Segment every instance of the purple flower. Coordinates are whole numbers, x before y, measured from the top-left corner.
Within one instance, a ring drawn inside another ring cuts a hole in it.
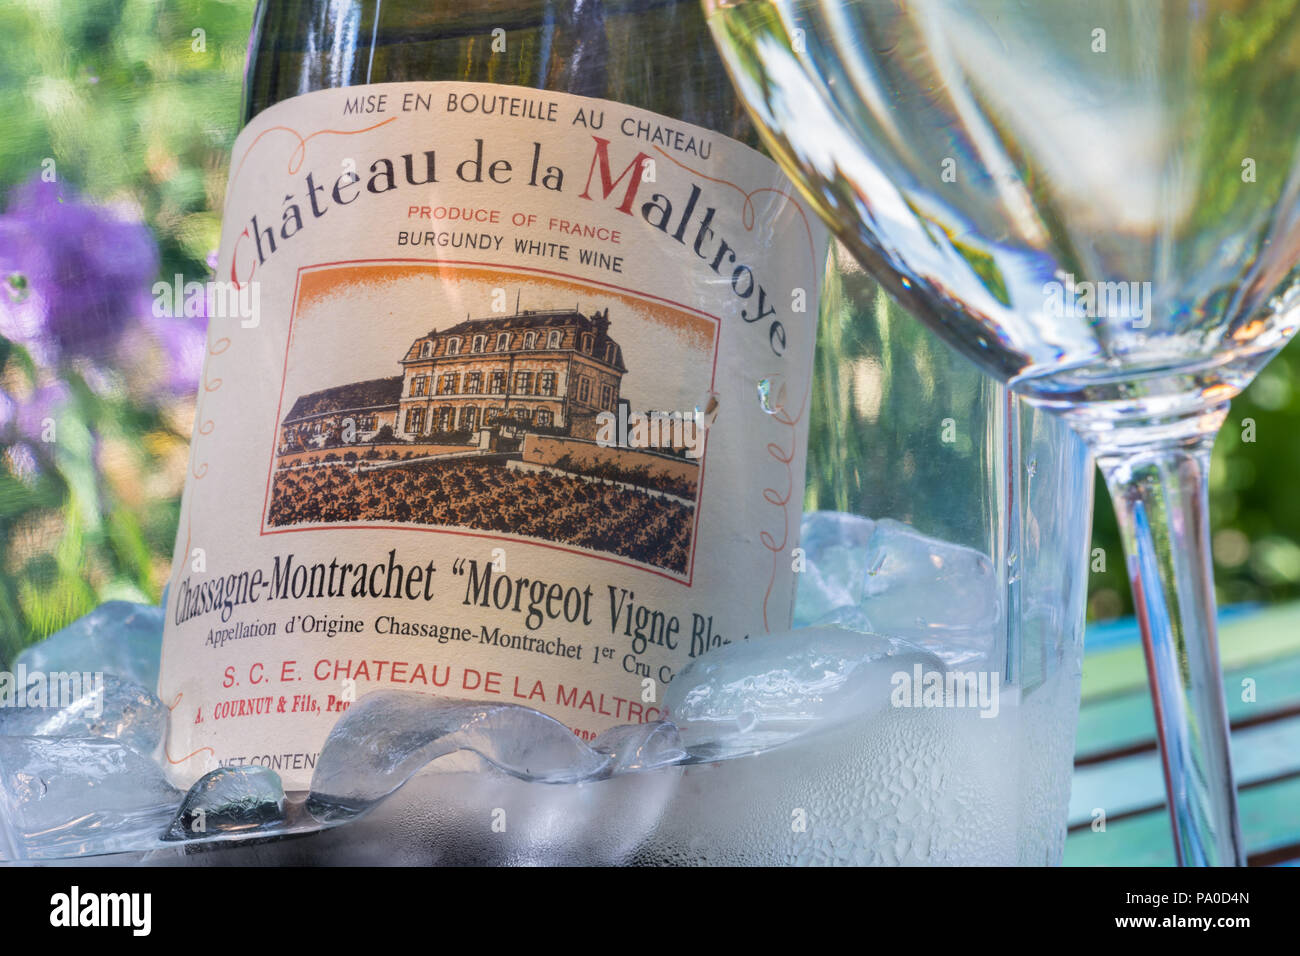
[[[163,317],[147,316],[139,320],[136,329],[123,342],[130,355],[125,364],[142,366],[133,378],[151,392],[155,398],[168,396],[187,397],[196,393],[205,355],[207,317]],[[136,330],[146,341],[137,341]]]
[[[103,357],[132,318],[148,313],[151,283],[159,268],[158,251],[145,225],[116,217],[110,211],[81,201],[71,190],[61,190],[57,184],[34,180],[12,192],[5,215],[0,216],[0,279],[7,287],[0,299],[0,333],[30,348],[38,361],[51,364],[72,356]]]
[[[58,413],[69,397],[69,389],[65,383],[59,381],[37,388],[27,399],[18,405],[15,417],[15,424],[18,434],[31,441],[48,441],[50,436],[49,425],[58,417]]]
[[[22,398],[0,389],[0,456],[10,472],[25,481],[31,480],[42,471],[41,461],[49,462],[49,451],[56,436],[55,425],[62,407],[69,398],[69,388],[61,380],[39,387]]]
[[[65,383],[58,381],[38,388],[22,399],[0,390],[0,446],[16,439],[38,442],[50,440],[50,423],[56,420],[61,409],[69,397],[69,389]]]

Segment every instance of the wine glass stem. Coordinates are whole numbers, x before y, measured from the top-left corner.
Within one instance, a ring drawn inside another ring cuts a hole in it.
[[[1226,410],[1224,406],[1175,435],[1164,429],[1150,430],[1152,441],[1112,432],[1112,440],[1094,440],[1094,450],[1117,511],[1146,659],[1178,863],[1185,866],[1245,865],[1231,764],[1228,723],[1217,643],[1215,605],[1208,518],[1208,469],[1212,444]]]

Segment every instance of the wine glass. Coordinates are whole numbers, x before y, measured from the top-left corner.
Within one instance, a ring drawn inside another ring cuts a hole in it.
[[[1300,294],[1300,24],[1287,3],[1262,0],[704,0],[710,26],[734,81],[775,157],[854,254],[911,312],[1027,400],[1065,416],[1089,443],[1116,505],[1146,655],[1178,860],[1183,866],[1244,864],[1218,655],[1207,515],[1207,473],[1211,446],[1231,400],[1294,333]]]

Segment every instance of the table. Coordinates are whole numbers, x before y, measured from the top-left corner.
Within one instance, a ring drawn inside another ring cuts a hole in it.
[[[1066,866],[1173,865],[1175,861],[1144,660],[1135,622],[1130,619],[1088,628],[1074,775],[1064,862]],[[1231,607],[1220,612],[1220,643],[1243,833],[1251,865],[1300,865],[1300,603],[1266,607]],[[1104,810],[1104,831],[1099,825]]]

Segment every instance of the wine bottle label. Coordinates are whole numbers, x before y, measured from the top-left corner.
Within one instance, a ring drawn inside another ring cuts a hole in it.
[[[235,144],[216,276],[204,291],[212,318],[169,594],[159,695],[173,709],[165,756],[180,782],[219,766],[261,764],[279,772],[288,788],[305,788],[330,727],[357,697],[380,688],[525,705],[553,715],[586,740],[615,725],[660,719],[665,686],[691,662],[719,647],[789,627],[794,587],[818,288],[828,241],[774,163],[723,135],[615,102],[500,85],[428,81],[314,91],[264,110]]]

